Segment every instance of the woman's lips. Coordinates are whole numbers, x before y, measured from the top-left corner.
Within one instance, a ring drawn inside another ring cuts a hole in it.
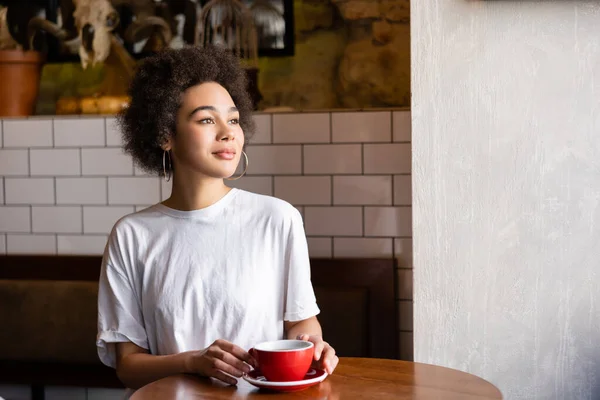
[[[217,157],[224,160],[233,160],[235,157],[235,152],[227,150],[223,150],[223,151],[214,152],[213,154]]]

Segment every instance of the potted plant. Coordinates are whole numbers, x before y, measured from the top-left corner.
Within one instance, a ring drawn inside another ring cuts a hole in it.
[[[39,91],[41,71],[44,61],[44,53],[28,48],[26,37],[27,33],[27,20],[34,12],[32,8],[10,7],[0,6],[0,117],[9,116],[28,116],[34,113],[37,98]]]

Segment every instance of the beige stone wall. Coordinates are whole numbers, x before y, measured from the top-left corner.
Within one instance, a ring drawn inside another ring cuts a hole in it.
[[[295,2],[296,26],[296,53],[294,57],[280,58],[265,58],[260,60],[260,89],[264,97],[261,108],[285,106],[300,109],[391,107],[410,106],[410,13],[409,0],[304,0]]]
[[[264,57],[259,60],[259,86],[264,99],[258,108],[281,107],[290,107],[297,110],[348,108],[396,107],[410,105],[410,18],[409,0],[295,0],[296,54],[291,57]],[[106,72],[102,66],[84,71],[78,63],[72,64],[49,64],[44,67],[36,114],[54,114],[56,100],[61,96],[86,96],[94,94],[101,86]]]

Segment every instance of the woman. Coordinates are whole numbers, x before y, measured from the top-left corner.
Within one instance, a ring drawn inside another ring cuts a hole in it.
[[[186,48],[166,51],[147,59],[140,67],[130,86],[131,104],[119,117],[126,150],[142,168],[173,180],[172,197],[147,209],[124,217],[115,224],[105,250],[100,280],[97,348],[102,362],[116,369],[119,377],[126,386],[134,389],[169,375],[186,373],[215,378],[233,385],[257,363],[247,350],[259,342],[287,338],[307,340],[315,343],[315,366],[332,373],[338,362],[334,349],[321,339],[321,328],[316,316],[319,312],[310,280],[309,260],[302,218],[294,207],[281,200],[227,187],[223,180],[233,176],[241,159],[247,164],[244,149],[245,141],[253,132],[252,110],[244,73],[236,59],[225,50]]]

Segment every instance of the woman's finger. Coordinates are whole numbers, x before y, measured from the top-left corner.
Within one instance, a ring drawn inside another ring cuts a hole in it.
[[[239,368],[233,365],[228,363],[227,361],[231,361],[231,359],[235,357],[229,355],[229,357],[225,357],[226,361],[219,359],[215,359],[214,364],[213,364],[215,369],[225,372],[233,376],[238,377],[242,377],[245,372],[243,368]]]
[[[240,347],[232,343],[228,342],[224,342],[220,344],[220,348],[227,353],[231,354],[240,360],[247,362],[248,364],[255,365],[256,363],[254,359],[251,354],[247,352]]]
[[[213,377],[227,384],[233,385],[237,385],[237,380],[234,378],[230,376],[219,370],[215,370],[214,373]]]

